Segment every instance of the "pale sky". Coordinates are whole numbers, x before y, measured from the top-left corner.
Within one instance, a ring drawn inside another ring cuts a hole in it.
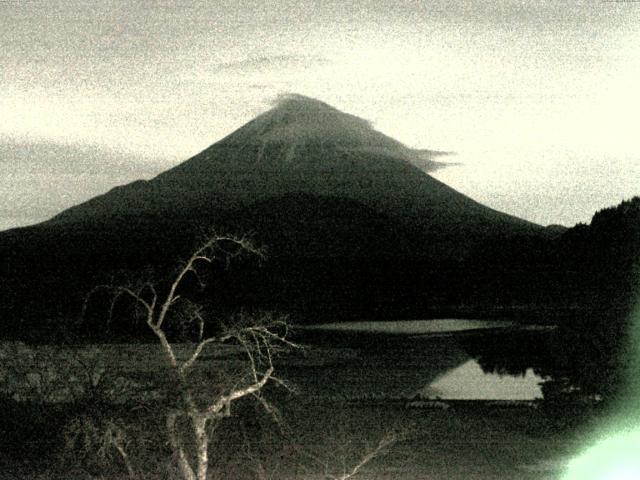
[[[148,178],[202,150],[269,107],[278,94],[292,92],[311,96],[371,121],[377,129],[413,147],[458,152],[451,160],[461,164],[433,173],[437,178],[486,205],[542,224],[587,222],[595,211],[640,193],[640,18],[640,1],[465,1],[317,0],[313,1],[77,0],[2,0],[0,10],[0,229],[39,222],[78,202],[137,178]]]

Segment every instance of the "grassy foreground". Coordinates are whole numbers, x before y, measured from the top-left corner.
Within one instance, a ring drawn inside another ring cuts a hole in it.
[[[211,429],[212,479],[305,480],[340,478],[386,438],[394,439],[352,478],[375,480],[389,479],[554,479],[560,476],[567,459],[575,455],[582,445],[585,426],[577,427],[592,406],[531,403],[497,405],[486,402],[412,402],[402,391],[415,391],[414,386],[465,358],[448,339],[440,339],[426,351],[422,343],[398,348],[363,350],[314,348],[300,356],[284,356],[277,367],[283,379],[296,383],[300,391],[293,393],[272,384],[264,393],[273,408],[269,413],[254,398],[241,401],[230,416]],[[164,425],[165,410],[172,400],[157,348],[145,346],[123,346],[111,345],[73,349],[5,347],[5,368],[13,358],[14,366],[3,373],[4,386],[11,384],[11,374],[31,381],[15,383],[18,396],[0,395],[0,478],[21,480],[128,479],[125,466],[111,443],[105,441],[104,431],[121,432],[121,441],[141,479],[177,479]],[[238,360],[236,349],[205,353],[215,366],[225,365],[230,369]],[[216,373],[204,368],[198,372],[199,381],[217,383]],[[52,400],[45,402],[28,399],[46,393]],[[64,372],[74,382],[56,382]],[[69,392],[78,394],[72,401],[63,399]],[[34,368],[42,374],[34,377]]]
[[[476,402],[417,408],[399,401],[323,402],[308,403],[297,396],[275,402],[283,416],[280,424],[251,402],[244,402],[233,416],[220,424],[212,434],[213,478],[266,479],[317,479],[337,477],[350,469],[387,434],[392,433],[397,440],[364,467],[354,479],[558,479],[566,461],[578,451],[581,441],[580,431],[562,424],[573,412],[526,406],[499,406]],[[124,466],[114,452],[99,452],[100,444],[81,436],[70,442],[68,427],[79,417],[86,423],[105,424],[107,418],[123,422],[131,436],[126,443],[136,466],[149,479],[172,478],[170,452],[166,445],[162,421],[152,404],[109,407],[102,405],[59,404],[45,406],[5,401],[3,406],[2,435],[0,442],[0,478],[31,479],[112,479],[127,478]]]

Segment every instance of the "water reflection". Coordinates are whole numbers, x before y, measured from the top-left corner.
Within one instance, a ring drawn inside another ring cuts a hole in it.
[[[397,322],[354,322],[343,324],[327,324],[303,329],[299,332],[301,340],[330,349],[345,348],[357,352],[349,358],[330,365],[320,360],[313,371],[308,366],[286,365],[285,370],[313,391],[370,392],[380,392],[395,396],[418,392],[428,397],[468,399],[519,400],[545,399],[563,401],[602,398],[618,384],[616,358],[611,355],[611,337],[596,334],[576,320],[556,329],[548,327],[522,326],[507,322],[445,319]]]
[[[374,334],[407,335],[411,336],[437,334],[451,334],[457,332],[464,332],[495,329],[502,329],[514,327],[513,322],[506,321],[473,320],[467,319],[434,319],[430,320],[375,321],[362,321],[331,323],[299,327],[303,330],[309,331],[342,332],[357,332],[361,334]]]
[[[421,397],[432,398],[468,400],[530,400],[541,399],[543,396],[540,384],[543,380],[540,376],[536,375],[532,368],[525,369],[524,374],[515,376],[507,374],[486,373],[475,359],[471,359],[463,364],[447,372],[418,392]]]
[[[334,350],[339,346],[353,352],[351,356],[329,362],[328,352],[321,353],[313,364],[298,365],[295,361],[284,365],[285,374],[310,394],[343,394],[349,397],[357,397],[366,393],[405,397],[417,394],[427,398],[499,400],[534,400],[542,397],[541,383],[543,378],[534,372],[535,353],[542,351],[534,347],[547,332],[520,327],[510,322],[443,319],[434,320],[383,322],[356,322],[320,325],[304,328],[300,335],[306,342]]]

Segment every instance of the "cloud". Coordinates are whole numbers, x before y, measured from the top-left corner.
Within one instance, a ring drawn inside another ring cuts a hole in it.
[[[226,71],[253,71],[258,70],[262,71],[270,69],[293,68],[301,66],[320,65],[328,63],[328,59],[324,57],[315,55],[305,55],[288,54],[284,55],[251,56],[244,59],[220,63],[216,65],[217,70],[221,72]]]
[[[436,160],[436,158],[454,156],[458,154],[456,152],[442,151],[423,149],[414,149],[413,151],[414,155],[412,156],[411,161],[417,167],[426,172],[431,172],[449,167],[462,165],[462,162],[447,162]]]

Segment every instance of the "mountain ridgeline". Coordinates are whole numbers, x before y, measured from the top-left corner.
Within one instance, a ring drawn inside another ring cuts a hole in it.
[[[441,165],[432,160],[438,152],[414,150],[374,130],[368,122],[310,98],[294,95],[284,97],[272,108],[197,155],[150,180],[130,183],[69,209],[43,223],[0,233],[0,277],[3,283],[0,306],[6,335],[32,335],[67,327],[79,314],[85,295],[95,284],[166,272],[189,253],[205,231],[248,234],[268,251],[267,259],[259,264],[251,261],[240,262],[231,269],[217,272],[204,296],[221,310],[232,311],[241,307],[277,309],[290,314],[298,322],[360,318],[400,318],[461,313],[478,315],[531,313],[576,303],[579,293],[568,302],[566,279],[580,261],[566,245],[578,242],[584,256],[591,246],[580,226],[563,233],[562,229],[543,227],[486,207],[424,173]]]

